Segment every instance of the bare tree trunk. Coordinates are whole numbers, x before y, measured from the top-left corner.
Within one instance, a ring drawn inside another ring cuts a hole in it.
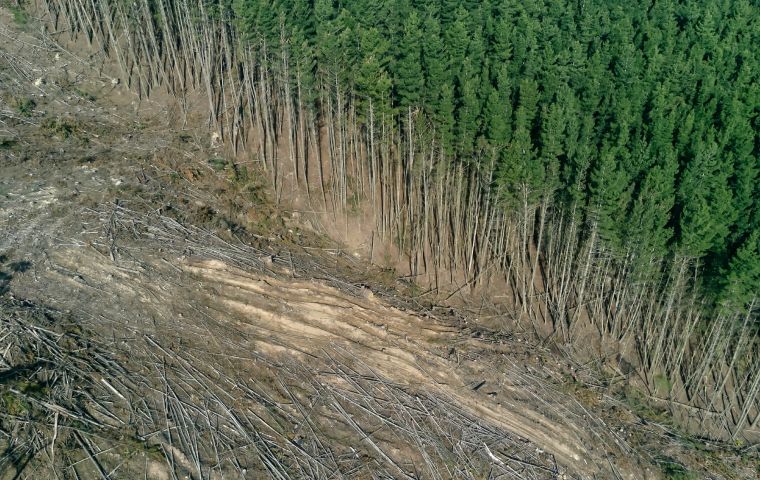
[[[532,299],[534,295],[535,287],[536,273],[538,269],[544,232],[544,228],[546,216],[546,211],[548,207],[548,203],[549,193],[543,195],[543,197],[540,209],[540,216],[538,236],[536,244],[536,251],[531,273],[529,287],[528,297]]]
[[[585,308],[584,303],[585,298],[584,295],[589,271],[595,246],[596,236],[596,223],[594,223],[592,227],[587,256],[586,261],[581,279],[581,283],[579,293],[577,298],[576,307],[571,323],[571,325],[577,322],[582,308]]]

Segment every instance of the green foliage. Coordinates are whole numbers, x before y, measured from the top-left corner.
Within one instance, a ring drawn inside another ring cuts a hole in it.
[[[2,2],[2,6],[7,7],[10,11],[13,17],[13,21],[20,27],[26,26],[29,22],[29,15],[25,9],[22,2],[11,2],[6,0]]]
[[[361,52],[361,58],[355,77],[355,87],[358,95],[362,113],[369,113],[370,107],[374,116],[379,117],[390,112],[391,90],[393,83],[387,71],[388,52],[390,45],[382,36],[376,28],[372,27],[361,32],[359,47]]]
[[[48,394],[50,390],[48,386],[40,383],[17,377],[11,377],[0,380],[0,386],[4,390],[0,396],[0,405],[2,405],[4,411],[11,415],[22,417],[29,415],[32,411],[33,407],[25,397],[40,398],[45,398]]]
[[[273,59],[277,49],[285,49],[291,60],[290,85],[299,85],[299,100],[309,107],[332,95],[350,96],[360,124],[367,129],[370,110],[391,131],[402,131],[409,111],[417,112],[415,129],[428,128],[422,138],[433,138],[449,158],[482,171],[495,165],[493,186],[506,208],[532,206],[551,198],[553,208],[573,210],[584,224],[597,227],[604,249],[631,259],[636,278],[656,278],[668,257],[685,256],[711,273],[705,282],[725,304],[746,305],[746,288],[728,286],[737,280],[754,288],[752,269],[738,266],[754,255],[749,239],[760,226],[760,61],[754,51],[760,40],[760,13],[744,0],[719,9],[710,3],[656,2],[646,9],[630,2],[593,0],[585,2],[496,0],[489,2],[438,0],[415,2],[404,0],[337,2],[331,0],[233,0],[234,19],[244,38],[260,43],[265,40]],[[280,62],[272,61],[267,68],[277,69]]]
[[[222,171],[228,166],[228,161],[221,157],[213,157],[208,159],[208,163],[211,168],[217,172]]]
[[[9,415],[22,417],[27,415],[30,411],[31,407],[27,401],[15,394],[9,391],[7,392],[3,392],[0,398],[0,402],[3,405],[4,409]]]
[[[624,236],[625,216],[632,193],[632,186],[631,179],[621,164],[616,149],[607,147],[602,150],[601,155],[594,167],[590,177],[591,181],[590,187],[589,208],[593,219],[597,226],[601,238],[616,251],[620,252],[624,250]]]
[[[678,194],[682,209],[679,221],[680,231],[680,248],[685,255],[696,258],[700,258],[710,251],[718,251],[725,248],[725,241],[728,236],[735,214],[732,203],[732,193],[727,182],[732,172],[731,166],[720,158],[717,143],[709,140],[696,142],[694,158],[689,161],[682,177]]]
[[[395,81],[399,106],[403,110],[410,107],[419,105],[424,84],[421,61],[421,40],[420,21],[416,12],[412,11],[404,23],[402,40],[400,46],[401,56],[396,65],[396,77]]]
[[[67,139],[76,133],[78,129],[75,124],[65,119],[57,118],[53,119],[48,119],[41,123],[41,128],[62,139]]]
[[[33,111],[36,106],[36,102],[33,98],[29,97],[22,97],[24,98],[17,99],[15,103],[16,103],[15,107],[18,112],[23,115],[30,115]]]
[[[721,298],[724,305],[740,310],[745,311],[750,308],[758,308],[760,303],[760,229],[755,229],[741,245],[731,260],[723,276]]]
[[[654,375],[654,380],[655,390],[658,395],[663,396],[668,396],[672,388],[672,384],[670,380],[666,375],[662,374]]]
[[[664,479],[667,480],[697,480],[698,476],[684,467],[683,465],[672,459],[667,457],[661,457],[657,459]]]
[[[512,116],[511,85],[506,65],[502,64],[499,68],[496,77],[496,85],[491,87],[488,92],[483,92],[487,99],[485,103],[485,109],[484,114],[485,118],[486,136],[489,143],[495,147],[499,148],[505,146],[511,138],[512,128]]]
[[[624,232],[628,243],[638,246],[636,253],[636,267],[643,269],[654,259],[663,258],[667,253],[667,247],[673,237],[673,230],[668,226],[675,200],[674,188],[677,165],[673,155],[665,153],[657,163],[644,173],[642,178],[634,195],[633,203],[626,219]]]
[[[621,400],[637,415],[645,420],[660,423],[665,425],[672,426],[672,417],[669,412],[661,403],[652,401],[651,397],[641,390],[631,385],[626,385],[619,394]]]
[[[96,97],[90,93],[86,92],[81,89],[77,88],[75,88],[71,91],[83,99],[90,102],[94,102],[96,99]]]

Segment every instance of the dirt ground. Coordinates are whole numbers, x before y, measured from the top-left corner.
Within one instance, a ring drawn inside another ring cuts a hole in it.
[[[625,378],[610,380],[588,364],[580,365],[525,332],[493,330],[464,310],[423,303],[415,286],[341,248],[301,216],[271,204],[254,165],[235,164],[197,119],[182,124],[175,108],[158,94],[142,101],[109,74],[101,56],[77,56],[41,32],[36,21],[0,7],[0,405],[0,478],[612,478],[758,478],[756,448],[719,446],[679,435],[675,429],[632,408],[617,395]]]

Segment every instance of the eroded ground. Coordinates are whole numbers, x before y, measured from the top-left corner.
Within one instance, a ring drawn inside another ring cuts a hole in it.
[[[536,344],[531,336],[492,331],[453,309],[419,303],[390,273],[363,263],[265,201],[258,180],[227,165],[204,131],[176,124],[176,112],[138,99],[98,69],[100,57],[77,58],[50,39],[15,25],[11,15],[2,9],[0,55],[0,373],[4,413],[0,413],[0,478],[658,478],[683,449],[678,440],[660,439],[665,429],[644,423],[600,390],[587,387],[595,381],[591,372]],[[736,470],[715,470],[712,478],[750,478],[756,467],[736,451]],[[215,187],[233,180],[240,191],[222,191]],[[246,194],[244,202],[229,197]]]

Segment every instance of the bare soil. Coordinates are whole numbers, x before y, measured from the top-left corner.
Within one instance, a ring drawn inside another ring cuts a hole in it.
[[[263,174],[254,165],[231,159],[198,121],[178,122],[176,106],[159,95],[141,100],[107,74],[103,56],[78,57],[30,24],[20,24],[9,10],[0,8],[0,450],[0,478],[624,478],[756,478],[759,474],[755,447],[715,445],[681,435],[654,412],[635,408],[624,394],[626,379],[605,377],[591,364],[580,365],[527,332],[498,330],[493,317],[425,302],[414,284],[356,256],[301,216],[269,202]]]

